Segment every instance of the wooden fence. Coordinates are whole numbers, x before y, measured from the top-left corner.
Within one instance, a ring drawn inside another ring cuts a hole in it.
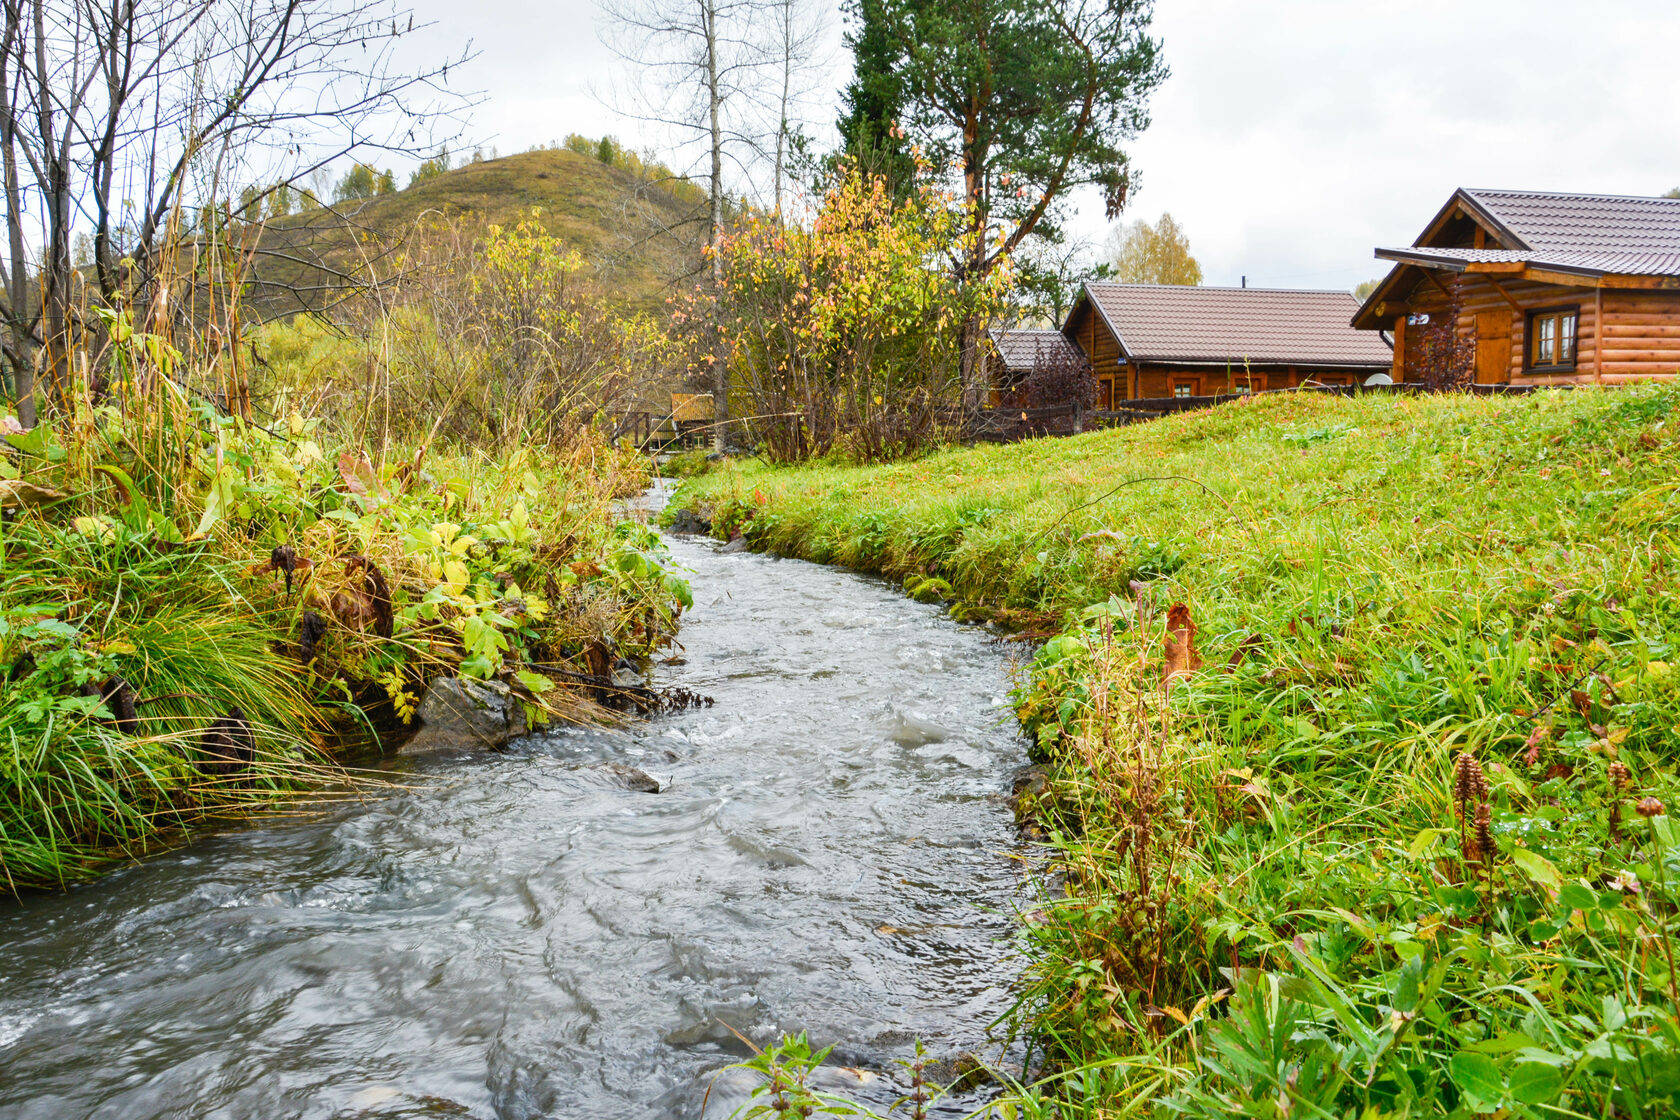
[[[983,409],[960,422],[964,441],[1005,443],[1042,436],[1069,435],[1102,427],[1114,427],[1151,421],[1175,413],[1205,409],[1241,400],[1253,394],[1223,394],[1217,395],[1127,400],[1111,410],[1084,410],[1073,404],[1033,409]],[[1368,393],[1407,394],[1425,391],[1418,385],[1400,384],[1372,386],[1318,386],[1266,391],[1272,393],[1311,393],[1349,396]],[[1538,386],[1483,385],[1475,384],[1464,387],[1464,391],[1480,395],[1521,394],[1533,392]]]
[[[1072,435],[1089,430],[1147,422],[1176,413],[1205,409],[1241,400],[1252,394],[1223,394],[1217,395],[1127,400],[1111,410],[1088,410],[1073,404],[1036,408],[991,408],[968,414],[950,409],[937,417],[946,430],[958,431],[963,442],[1007,443],[1029,438]],[[613,416],[613,440],[624,439],[649,452],[702,445],[709,437],[711,425],[702,421],[685,421],[680,415],[627,412]],[[1270,393],[1312,393],[1350,396],[1358,394],[1410,394],[1424,391],[1419,385],[1402,384],[1371,386],[1316,386],[1266,391]],[[1539,386],[1472,385],[1461,390],[1479,395],[1523,394],[1535,391]]]

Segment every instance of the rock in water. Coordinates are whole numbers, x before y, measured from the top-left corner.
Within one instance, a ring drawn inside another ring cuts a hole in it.
[[[944,742],[953,735],[950,730],[930,720],[908,711],[895,711],[887,736],[894,742],[903,747],[917,747],[932,743]]]
[[[691,510],[681,509],[674,514],[669,529],[672,534],[709,534],[712,529],[712,522]]]
[[[738,553],[749,551],[750,545],[744,537],[735,537],[718,551],[725,554]]]
[[[662,786],[658,780],[641,769],[617,763],[607,763],[602,768],[619,778],[628,789],[634,792],[651,793],[661,792]]]
[[[498,747],[528,731],[523,702],[504,684],[497,681],[480,681],[457,678],[439,678],[432,683],[415,714],[421,729],[397,752],[402,755],[417,755],[449,750],[485,749]]]

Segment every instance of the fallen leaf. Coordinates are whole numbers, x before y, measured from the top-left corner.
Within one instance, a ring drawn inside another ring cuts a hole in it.
[[[345,626],[355,629],[371,628],[381,638],[390,638],[394,631],[394,619],[390,592],[382,571],[365,556],[355,555],[346,559],[347,585],[334,593],[329,602],[329,609]]]
[[[13,509],[43,505],[62,500],[67,496],[61,492],[20,479],[0,480],[0,507]]]
[[[1201,667],[1202,661],[1195,647],[1195,636],[1198,630],[1185,603],[1176,603],[1169,607],[1165,645],[1165,665],[1163,671],[1163,682],[1170,688],[1175,680],[1189,676]]]
[[[364,452],[359,455],[344,451],[338,458],[339,472],[348,492],[357,495],[367,495],[382,498],[388,497],[388,493],[379,480],[371,461]]]
[[[1227,669],[1232,670],[1241,665],[1249,652],[1258,648],[1262,645],[1262,640],[1259,635],[1248,635],[1237,647],[1231,655],[1227,663]]]

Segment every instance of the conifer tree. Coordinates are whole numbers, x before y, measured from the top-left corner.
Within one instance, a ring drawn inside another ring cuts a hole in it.
[[[965,274],[986,276],[1034,235],[1055,237],[1070,193],[1092,185],[1102,190],[1109,219],[1118,218],[1134,181],[1126,146],[1148,124],[1147,98],[1167,75],[1157,41],[1148,35],[1153,0],[848,0],[856,30],[848,37],[857,55],[857,76],[848,92],[849,115],[840,123],[850,148],[878,142],[890,118],[898,127],[886,133],[960,178],[975,232],[968,258],[955,264]],[[981,398],[978,322],[964,325],[964,405],[976,408]]]

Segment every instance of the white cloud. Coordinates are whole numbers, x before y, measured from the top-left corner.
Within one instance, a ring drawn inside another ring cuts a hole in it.
[[[1654,194],[1680,183],[1680,87],[1673,60],[1680,38],[1680,6],[1669,0],[1418,0],[1401,6],[1339,0],[1158,0],[1155,25],[1173,74],[1154,100],[1152,126],[1133,148],[1142,181],[1127,216],[1151,218],[1168,209],[1186,227],[1209,282],[1345,288],[1384,271],[1371,252],[1379,244],[1407,244],[1458,185]],[[475,132],[509,153],[577,131],[593,135],[611,131],[636,144],[662,141],[616,117],[591,94],[606,85],[615,61],[597,40],[597,5],[579,0],[539,3],[528,0],[417,0],[420,18],[440,23],[419,45],[445,51],[473,38],[483,55],[458,78],[488,95],[474,117]],[[1099,203],[1083,200],[1075,229],[1099,239],[1105,231]],[[840,55],[831,69],[836,101],[850,64]]]
[[[1155,101],[1152,127],[1134,147],[1144,181],[1132,204],[1140,217],[1170,210],[1187,229],[1210,283],[1234,283],[1245,273],[1252,285],[1345,287],[1385,271],[1370,253],[1378,245],[1408,244],[1458,185],[1653,194],[1680,183],[1680,89],[1671,58],[1680,38],[1680,5],[1637,0],[1584,6],[1559,0],[1426,0],[1401,7],[1329,0],[1258,4],[1245,0],[1164,0],[1155,19],[1173,75]]]

